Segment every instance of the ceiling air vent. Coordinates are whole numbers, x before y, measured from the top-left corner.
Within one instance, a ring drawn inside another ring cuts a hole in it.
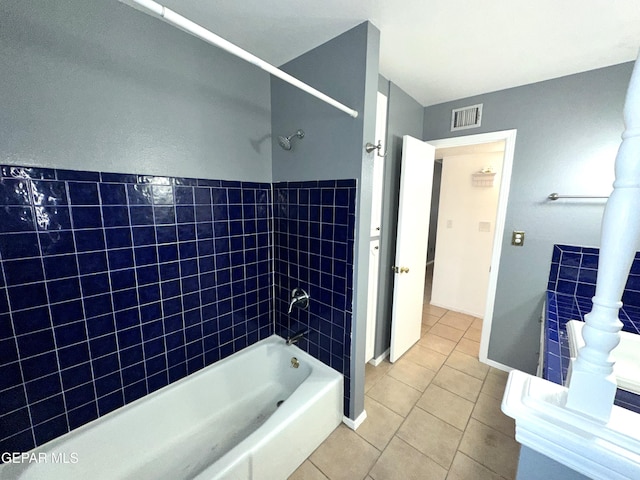
[[[480,127],[481,123],[482,111],[483,103],[471,106],[465,107],[452,110],[451,125],[451,131]]]

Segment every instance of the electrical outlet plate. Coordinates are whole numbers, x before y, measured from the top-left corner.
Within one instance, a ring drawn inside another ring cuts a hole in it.
[[[525,232],[523,231],[513,231],[512,234],[511,245],[516,246],[523,246],[525,237]]]

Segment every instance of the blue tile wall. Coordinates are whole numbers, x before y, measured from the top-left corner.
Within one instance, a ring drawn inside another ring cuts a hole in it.
[[[356,180],[339,180],[335,181],[286,182],[274,184],[274,195],[275,325],[276,333],[284,337],[301,330],[310,331],[298,344],[304,350],[344,375],[344,413],[348,415],[350,392],[350,363],[352,312],[356,185]],[[291,315],[287,313],[291,290],[299,286],[309,293],[311,300],[308,310],[294,309]]]
[[[595,295],[596,280],[599,254],[599,249],[586,247],[563,245],[554,245],[552,260],[547,290],[567,295],[590,299]],[[640,252],[637,252],[632,264],[627,283],[624,290],[622,300],[624,305],[633,309],[640,309]],[[640,328],[632,331],[636,333],[640,332]]]
[[[544,357],[543,376],[548,380],[562,385],[566,384],[570,357],[569,344],[566,325],[569,320],[582,320],[592,309],[592,298],[595,294],[595,290],[599,253],[599,249],[586,247],[563,245],[554,245],[546,299],[545,353]],[[623,295],[623,306],[620,310],[619,318],[623,324],[623,330],[636,334],[640,334],[640,253],[637,253],[632,265],[627,283]],[[617,390],[615,404],[640,413],[640,396],[623,390]]]
[[[591,309],[591,300],[549,291],[547,291],[546,306],[546,343],[545,347],[546,353],[544,365],[544,378],[564,386],[566,382],[570,356],[568,338],[566,331],[566,323],[573,319],[582,319]]]
[[[272,334],[273,286],[272,203],[271,184],[0,166],[0,451],[26,451],[179,379]]]

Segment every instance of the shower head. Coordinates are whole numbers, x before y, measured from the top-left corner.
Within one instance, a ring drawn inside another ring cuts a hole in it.
[[[303,138],[305,134],[303,130],[299,129],[295,133],[291,135],[286,137],[282,136],[278,136],[278,144],[285,150],[291,150],[292,147],[291,140],[294,136],[295,137],[302,139]]]

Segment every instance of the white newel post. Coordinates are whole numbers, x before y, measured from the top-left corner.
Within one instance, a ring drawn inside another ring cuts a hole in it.
[[[613,371],[611,352],[619,342],[619,334],[622,324],[618,318],[622,295],[633,259],[640,243],[640,56],[635,64],[627,93],[624,110],[625,129],[615,163],[615,175],[614,190],[606,204],[602,225],[600,254],[596,288],[592,311],[585,316],[585,327],[581,330],[586,345],[579,350],[577,358],[571,362],[568,383],[567,408],[581,413],[603,423],[609,422],[616,390],[616,381]]]

